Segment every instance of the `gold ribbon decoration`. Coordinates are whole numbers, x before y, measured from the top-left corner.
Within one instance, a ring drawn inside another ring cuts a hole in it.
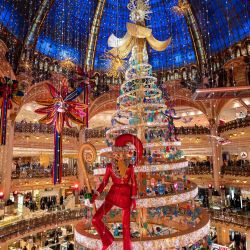
[[[134,46],[139,44],[139,43],[142,39],[143,41],[142,45],[144,46],[144,41],[147,40],[147,41],[152,48],[157,51],[163,51],[169,46],[171,42],[171,38],[166,39],[168,40],[161,41],[157,40],[153,35],[152,33],[152,29],[147,28],[147,27],[136,24],[131,23],[127,23],[126,28],[127,26],[127,32],[124,37],[120,38],[117,37],[113,34],[109,37],[108,42],[108,46],[113,48],[108,52],[122,59],[126,58],[129,54]],[[144,48],[139,48],[140,51]]]

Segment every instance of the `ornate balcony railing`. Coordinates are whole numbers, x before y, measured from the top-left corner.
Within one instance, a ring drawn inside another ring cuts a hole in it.
[[[18,133],[44,133],[53,134],[54,130],[53,126],[49,125],[42,124],[36,123],[18,122],[16,123],[15,124],[15,132]],[[247,118],[238,119],[231,121],[219,126],[219,133],[222,133],[227,131],[245,127],[250,126],[250,117],[245,117]],[[201,135],[203,134],[208,135],[210,134],[210,130],[208,127],[200,126],[185,127],[181,126],[183,127],[176,127],[176,131],[177,135]],[[107,130],[107,128],[102,128],[98,129],[85,129],[85,137],[86,139],[97,138],[104,138]],[[79,136],[79,131],[75,128],[65,128],[64,131],[64,135],[78,138]]]
[[[192,127],[176,127],[176,134],[179,135],[193,135],[210,134],[210,129],[206,127],[202,126],[194,126]],[[99,129],[85,129],[85,137],[86,139],[97,138],[104,138],[107,130],[109,129],[107,128],[101,128]]]
[[[197,175],[212,174],[212,167],[208,165],[200,165],[198,166],[189,166],[187,169],[187,174],[190,175]]]
[[[98,129],[85,129],[85,137],[86,139],[97,138],[104,138],[106,134],[107,128],[102,128]]]
[[[0,243],[3,243],[7,241],[15,238],[24,236],[36,231],[43,230],[47,227],[59,226],[59,225],[76,220],[79,220],[83,218],[87,218],[88,208],[80,208],[82,209],[77,208],[77,209],[57,211],[43,214],[36,217],[31,218],[27,219],[22,219],[11,223],[0,228]],[[243,227],[248,228],[250,227],[250,217],[246,215],[242,215],[226,212],[220,211],[210,210],[211,219],[216,222],[216,221],[228,223]]]
[[[30,123],[24,122],[16,122],[15,125],[15,132],[18,133],[42,133],[53,134],[54,132],[54,126],[50,125],[36,123],[28,122]],[[79,131],[75,128],[64,128],[64,132],[63,130],[64,135],[78,138],[79,136]]]
[[[202,135],[202,134],[209,135],[210,133],[210,129],[208,127],[200,126],[186,127],[180,126],[182,127],[176,127],[176,134],[179,135],[199,135],[197,134]]]
[[[250,176],[250,163],[246,163],[242,164],[235,164],[231,166],[222,166],[221,169],[221,175],[226,175],[243,176]]]
[[[5,226],[0,227],[0,243],[5,242],[14,238],[18,237],[32,233],[38,229],[44,230],[44,228],[51,226],[55,226],[55,227],[61,224],[75,220],[81,219],[87,215],[88,208],[80,208],[82,209],[65,210],[47,213],[33,218],[20,220],[12,223]]]
[[[244,227],[249,228],[250,226],[250,219],[249,215],[241,215],[229,212],[218,211],[214,210],[210,210],[211,218],[215,221],[223,222],[233,224]]]
[[[243,118],[230,121],[224,124],[219,126],[219,133],[221,133],[232,130],[240,128],[244,128],[245,127],[250,126],[250,117],[248,116],[245,118]]]
[[[218,129],[219,133],[221,133],[232,130],[245,127],[250,126],[250,118],[248,115],[246,118],[242,118],[233,120],[226,123],[222,125],[220,125]],[[207,127],[203,126],[198,126],[186,127],[180,126],[182,127],[176,127],[176,134],[179,135],[200,135],[204,134],[205,135],[209,135],[211,130]],[[97,138],[104,138],[107,130],[109,128],[101,128],[99,129],[86,129],[85,131],[85,135],[86,139]]]
[[[42,178],[50,178],[52,175],[52,169],[50,168],[40,168],[36,169],[28,169],[12,171],[11,179],[23,179]],[[77,174],[77,170],[76,168],[70,169],[66,169],[64,167],[62,173],[63,177],[72,176],[76,176]]]
[[[244,163],[240,164],[238,161],[238,163],[234,163],[234,165],[228,166],[222,166],[220,172],[222,176],[226,175],[241,176],[250,176],[250,163]],[[189,166],[187,169],[187,174],[192,175],[198,175],[211,174],[212,176],[213,172],[212,165],[208,164],[198,164],[194,166]]]

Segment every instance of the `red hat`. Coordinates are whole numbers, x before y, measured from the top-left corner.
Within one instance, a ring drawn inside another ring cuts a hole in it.
[[[135,146],[137,155],[136,159],[136,163],[138,164],[142,158],[143,154],[143,147],[142,143],[139,138],[131,134],[123,134],[119,136],[115,139],[115,147],[123,147],[130,143],[131,144],[133,144]]]

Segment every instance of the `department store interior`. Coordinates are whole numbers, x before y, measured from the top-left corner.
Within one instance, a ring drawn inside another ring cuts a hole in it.
[[[196,250],[246,250],[250,248],[250,1],[244,0],[20,0],[0,0],[0,242],[0,250],[107,250],[144,250]]]

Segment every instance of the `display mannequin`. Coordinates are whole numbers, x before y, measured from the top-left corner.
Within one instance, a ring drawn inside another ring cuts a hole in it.
[[[124,146],[128,143],[134,144],[137,154],[137,161],[134,163],[129,162],[128,167],[124,161],[128,161],[128,157],[132,158],[131,157],[131,153],[121,152],[113,152],[113,156],[114,158],[111,163],[108,163],[106,167],[106,172],[102,181],[102,182],[96,191],[92,199],[92,203],[101,194],[108,183],[111,176],[112,181],[112,185],[106,197],[104,202],[94,215],[92,222],[93,225],[96,229],[102,241],[103,246],[102,250],[106,249],[112,244],[114,240],[113,236],[105,225],[102,221],[102,218],[110,211],[112,207],[116,206],[122,209],[123,240],[123,250],[131,250],[130,229],[130,211],[132,207],[133,211],[136,207],[136,203],[135,199],[137,194],[137,188],[136,177],[134,172],[134,168],[137,163],[141,159],[143,150],[140,140],[136,137],[129,134],[119,136],[116,140],[115,146]]]

